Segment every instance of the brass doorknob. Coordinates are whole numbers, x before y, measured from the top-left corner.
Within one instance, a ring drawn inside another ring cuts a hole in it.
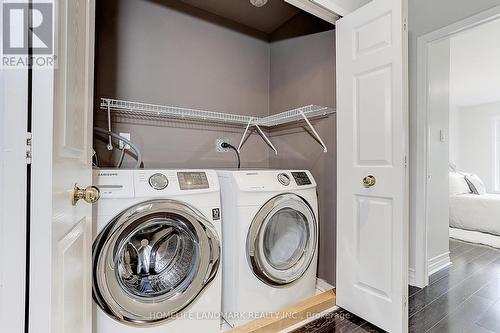
[[[363,178],[363,185],[367,188],[373,187],[376,183],[376,178],[372,175],[370,175]]]
[[[89,186],[84,189],[79,188],[77,184],[75,184],[73,193],[72,204],[74,206],[76,206],[77,202],[82,199],[86,202],[89,203],[94,203],[99,200],[100,196],[100,191],[97,187],[93,186]]]

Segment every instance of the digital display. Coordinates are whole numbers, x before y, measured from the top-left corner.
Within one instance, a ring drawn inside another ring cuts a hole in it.
[[[312,184],[306,172],[292,172],[292,176],[293,176],[297,184],[297,185],[301,186],[302,185],[310,185]]]
[[[180,188],[181,190],[200,189],[204,189],[209,188],[208,180],[205,172],[178,172],[178,177]]]

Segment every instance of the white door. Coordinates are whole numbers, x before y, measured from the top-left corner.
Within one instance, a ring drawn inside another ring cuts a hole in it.
[[[408,249],[407,184],[406,156],[408,136],[407,127],[407,55],[406,8],[404,0],[374,0],[365,6],[337,21],[337,61],[338,197],[337,240],[337,305],[390,332],[407,332],[407,267]]]
[[[32,209],[30,253],[30,305],[29,318],[30,332],[79,333],[90,333],[92,329],[92,298],[91,275],[92,235],[92,206],[83,200],[72,206],[74,184],[84,188],[92,184],[92,119],[93,97],[94,13],[94,0],[55,0],[55,48],[59,66],[53,70],[41,69],[33,70],[33,114]]]

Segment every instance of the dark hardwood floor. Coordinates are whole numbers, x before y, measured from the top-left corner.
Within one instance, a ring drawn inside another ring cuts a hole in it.
[[[410,300],[409,305],[409,331],[417,333],[423,332],[482,333],[500,333],[500,250],[492,248],[450,239],[451,266],[430,276],[430,285],[422,289],[410,286],[409,291]],[[340,310],[298,329],[293,333],[362,332],[384,332],[374,326],[344,310]]]
[[[322,317],[304,326],[293,331],[292,333],[331,333],[335,332],[350,333],[383,332],[385,332],[347,311],[341,309]]]
[[[430,276],[430,285],[422,289],[411,287],[409,291],[410,299],[409,306],[410,324],[410,332],[500,332],[500,250],[488,247],[454,240],[450,240],[450,254],[453,265]]]

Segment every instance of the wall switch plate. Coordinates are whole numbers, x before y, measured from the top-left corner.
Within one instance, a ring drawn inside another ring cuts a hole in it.
[[[119,144],[119,148],[123,150],[124,149],[124,145],[126,150],[130,149],[130,145],[126,144],[122,141],[120,139]],[[129,133],[119,133],[119,135],[123,137],[129,141],[131,140],[131,134]]]
[[[447,138],[446,134],[444,130],[440,130],[440,141],[442,142],[446,142]]]
[[[224,148],[220,145],[225,142],[228,142],[228,140],[223,138],[220,138],[216,139],[216,152],[225,153],[223,152],[228,152],[229,150],[228,148]]]

